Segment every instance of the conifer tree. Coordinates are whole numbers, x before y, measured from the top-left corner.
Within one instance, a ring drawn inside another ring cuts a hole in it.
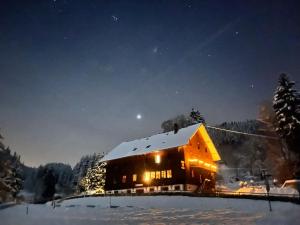
[[[0,134],[0,202],[3,201],[10,200],[14,199],[22,187],[21,165],[19,156],[17,154],[11,155],[11,151],[10,151],[9,147],[5,147],[5,146],[1,141],[2,137]]]
[[[277,88],[274,96],[273,105],[276,115],[276,130],[280,136],[286,140],[291,150],[295,150],[292,144],[299,138],[300,124],[300,100],[299,93],[293,89],[295,82],[289,80],[288,76],[285,74],[281,74],[279,80],[279,85]]]
[[[190,116],[194,122],[195,123],[201,123],[205,124],[205,120],[203,116],[198,110],[196,112],[193,108],[190,114]]]
[[[275,125],[276,131],[284,141],[288,149],[289,155],[289,159],[296,167],[294,171],[299,177],[300,167],[299,169],[300,159],[300,148],[299,150],[300,142],[300,97],[298,92],[294,88],[295,82],[289,80],[288,76],[285,74],[281,74],[279,78],[279,84],[275,92],[273,100],[273,107],[275,111]]]
[[[88,169],[86,176],[80,181],[80,185],[83,190],[87,192],[104,193],[104,189],[106,174],[106,162],[99,162],[93,167]]]

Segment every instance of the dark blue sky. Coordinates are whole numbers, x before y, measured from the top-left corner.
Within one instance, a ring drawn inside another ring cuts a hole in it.
[[[278,76],[282,72],[288,73],[295,82],[300,82],[300,1],[158,1],[42,0],[7,0],[1,1],[0,14],[0,127],[6,143],[21,155],[26,164],[35,165],[52,161],[66,162],[73,164],[83,155],[95,152],[107,152],[120,142],[160,132],[160,125],[162,121],[180,114],[189,112],[192,107],[199,109],[205,116],[209,125],[226,121],[251,119],[256,118],[259,105],[263,100],[271,100]],[[139,112],[142,116],[141,120],[135,119]]]

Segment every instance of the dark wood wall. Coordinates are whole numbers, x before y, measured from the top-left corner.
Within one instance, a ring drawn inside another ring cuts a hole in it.
[[[209,191],[215,188],[215,173],[211,171],[202,168],[196,167],[191,167],[186,170],[187,174],[186,175],[186,179],[188,184],[192,184],[197,185],[200,189],[203,188],[202,192],[203,191]],[[207,179],[207,181],[204,180]]]
[[[177,184],[182,184],[186,183],[186,172],[185,168],[182,168],[182,162],[184,159],[184,151],[177,148],[167,149],[169,150],[160,151],[157,153],[152,153],[145,155],[135,156],[129,157],[113,160],[108,162],[106,172],[106,179],[105,190],[113,190],[134,188],[138,185],[143,185],[143,187],[152,186],[159,186]],[[168,178],[152,179],[149,183],[144,181],[144,175],[145,171],[166,171],[171,169],[172,173],[172,178]],[[161,161],[158,165],[155,161],[155,155],[160,153]],[[137,180],[133,182],[133,174],[137,174]],[[126,179],[123,177],[126,176]]]

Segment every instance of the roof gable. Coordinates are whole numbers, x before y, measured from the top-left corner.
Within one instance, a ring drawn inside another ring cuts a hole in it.
[[[221,160],[221,159],[217,150],[215,147],[214,143],[213,142],[210,137],[205,128],[205,126],[200,126],[198,130],[198,131],[200,134],[200,135],[204,141],[211,155],[213,161],[217,161]]]

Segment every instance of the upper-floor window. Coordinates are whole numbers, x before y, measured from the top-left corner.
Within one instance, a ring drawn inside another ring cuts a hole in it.
[[[181,160],[181,169],[185,169],[185,161]]]
[[[158,164],[161,162],[161,156],[157,154],[155,156],[155,163]]]
[[[123,175],[122,178],[122,183],[126,183],[126,175]]]

